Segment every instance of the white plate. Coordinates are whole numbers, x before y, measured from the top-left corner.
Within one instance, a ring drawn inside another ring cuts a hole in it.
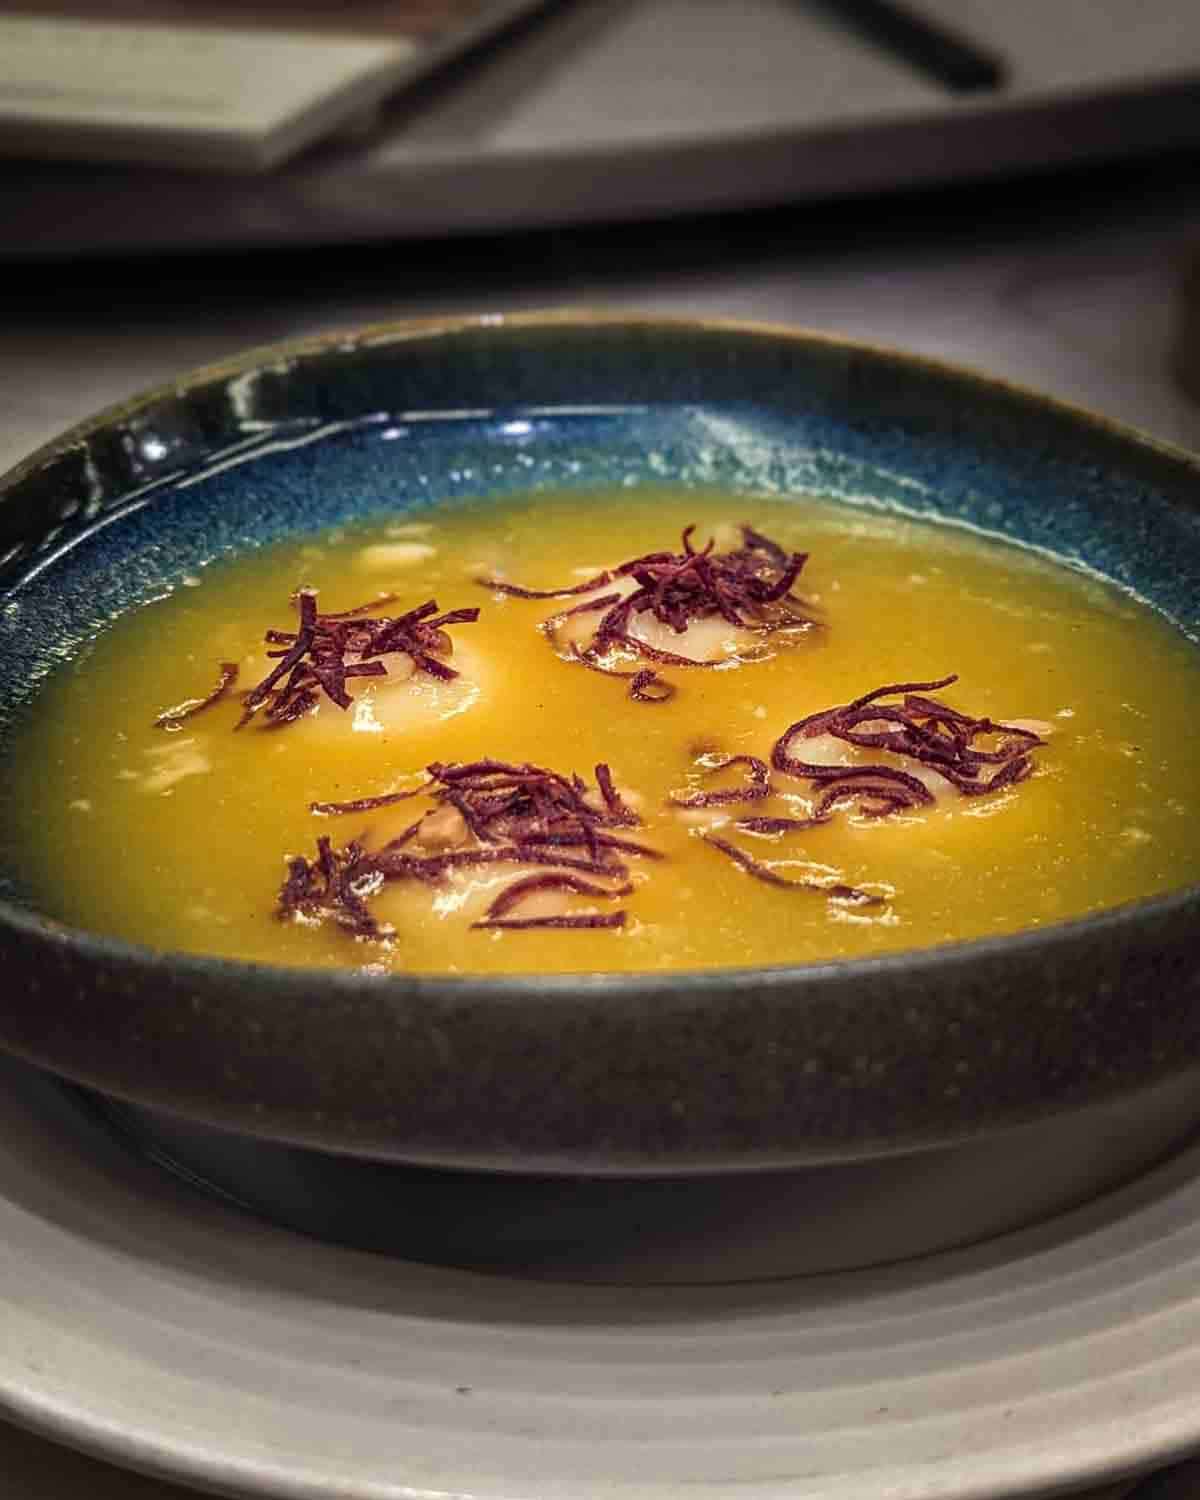
[[[397,100],[362,138],[322,144],[271,174],[240,178],[212,173],[17,162],[0,167],[0,259],[120,251],[351,242],[651,218],[919,187],[1195,145],[1200,137],[1200,8],[1174,0],[1054,0],[1051,27],[1045,0],[921,0],[920,11],[1008,62],[1009,77],[1000,89],[955,93],[838,21],[835,7],[767,0],[571,0],[468,64]],[[466,288],[452,281],[453,299],[493,292],[507,256],[488,247]],[[573,285],[589,275],[570,242],[540,252]],[[808,254],[821,244],[824,210],[817,206]]]
[[[93,1134],[72,1105],[36,1075],[5,1062],[0,1078],[0,1410],[31,1427],[129,1467],[214,1490],[309,1500],[673,1500],[700,1492],[758,1500],[994,1500],[1045,1486],[1096,1482],[1164,1462],[1200,1440],[1200,1150],[1191,1150],[1131,1187],[1053,1224],[972,1250],[879,1271],[747,1285],[663,1289],[554,1285],[423,1267],[324,1246],[259,1224],[197,1196]]]

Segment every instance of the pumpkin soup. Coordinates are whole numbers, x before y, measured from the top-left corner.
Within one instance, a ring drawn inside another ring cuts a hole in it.
[[[28,886],[42,909],[75,925],[157,946],[290,964],[433,973],[632,971],[810,962],[1007,933],[1089,913],[1200,879],[1200,761],[1191,738],[1200,672],[1197,648],[1135,597],[1076,569],[963,528],[809,498],[758,498],[692,490],[639,489],[489,501],[356,525],[212,564],[158,601],[124,617],[46,684],[7,771],[9,820],[27,853]]]

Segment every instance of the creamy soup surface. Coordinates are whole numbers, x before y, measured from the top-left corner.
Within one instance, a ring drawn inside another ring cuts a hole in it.
[[[212,564],[160,601],[123,618],[45,686],[6,773],[8,818],[39,907],[72,924],[150,945],[290,964],[436,973],[686,969],[850,957],[1034,928],[1200,879],[1200,761],[1194,746],[1200,651],[1148,608],[1115,588],[1026,551],[955,528],[803,498],[784,500],[665,490],[548,496],[388,517]],[[746,547],[745,525],[782,551],[753,553],[770,583],[772,557],[808,554],[788,593],[803,604],[766,633],[711,614],[679,631],[648,608],[625,623],[647,649],[595,637],[612,604],[642,586],[631,573],[588,588],[590,580],[641,554],[726,556]],[[381,655],[387,674],[345,676],[340,707],[319,683],[288,722],[269,723],[270,695],[244,725],[249,692],[278,664],[300,626],[299,590],[322,618],[376,602],[359,620],[392,619],[435,599],[438,612],[481,611],[433,629],[428,672],[412,654]],[[947,736],[988,755],[966,793],[928,761],[806,728],[775,750],[789,727],[891,685],[939,682],[949,685],[879,696],[880,718],[858,715],[857,735]],[[226,665],[239,669],[220,700],[190,715]],[[494,810],[526,792],[543,820]],[[338,804],[412,792],[383,806],[336,811]],[[342,905],[326,897],[330,869],[351,891]],[[532,599],[506,589],[576,592]]]

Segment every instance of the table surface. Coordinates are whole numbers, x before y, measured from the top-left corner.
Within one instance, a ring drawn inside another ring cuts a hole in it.
[[[1200,154],[1177,155],[1006,183],[653,224],[381,246],[178,258],[9,262],[0,285],[0,470],[91,411],[174,374],[252,345],[371,320],[450,311],[494,312],[564,304],[785,321],[889,343],[970,364],[1085,404],[1178,444],[1200,448],[1200,317],[1190,295],[1200,288]],[[9,1500],[166,1500],[185,1492],[109,1468],[0,1425],[0,1471]],[[1200,1466],[1187,1465],[1143,1482],[1137,1500],[1191,1500],[1200,1495]],[[1085,1500],[1123,1500],[1132,1487],[1127,1482],[1088,1494]]]
[[[551,0],[502,39],[404,92],[342,137],[322,142],[273,172],[251,176],[44,162],[12,163],[0,175],[0,260],[36,243],[43,253],[101,249],[309,244],[569,223],[627,221],[647,212],[697,213],[939,182],[1200,141],[1200,8],[1170,0],[1051,0],[1053,26],[1043,0],[920,0],[920,15],[965,39],[1000,71],[994,86],[954,87],[923,50],[883,43],[864,18],[864,0]],[[403,0],[273,0],[258,16],[352,30],[370,14],[420,11]],[[107,14],[192,13],[197,0],[86,0]],[[10,148],[33,149],[11,89],[0,91],[0,147],[7,131]],[[166,64],[154,84],[169,97],[189,80],[188,70]],[[20,0],[19,10],[68,11],[85,0]],[[236,0],[209,0],[213,9],[236,12]]]

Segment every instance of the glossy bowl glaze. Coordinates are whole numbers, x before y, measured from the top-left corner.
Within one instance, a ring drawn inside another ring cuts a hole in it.
[[[143,1107],[260,1138],[414,1164],[553,1173],[681,1173],[844,1162],[976,1139],[1183,1082],[1200,1069],[1200,890],[1194,887],[1035,932],[855,962],[647,977],[389,978],[283,969],[153,951],[62,927],[22,902],[19,848],[2,853],[0,1045],[27,1059]],[[1038,395],[922,359],[781,328],[569,314],[399,324],[255,352],[105,413],[34,456],[0,483],[0,700],[9,727],[49,666],[78,649],[116,613],[154,595],[207,557],[420,497],[668,480],[778,493],[815,491],[973,523],[1096,569],[1138,591],[1193,635],[1200,635],[1200,469],[1194,459]]]

